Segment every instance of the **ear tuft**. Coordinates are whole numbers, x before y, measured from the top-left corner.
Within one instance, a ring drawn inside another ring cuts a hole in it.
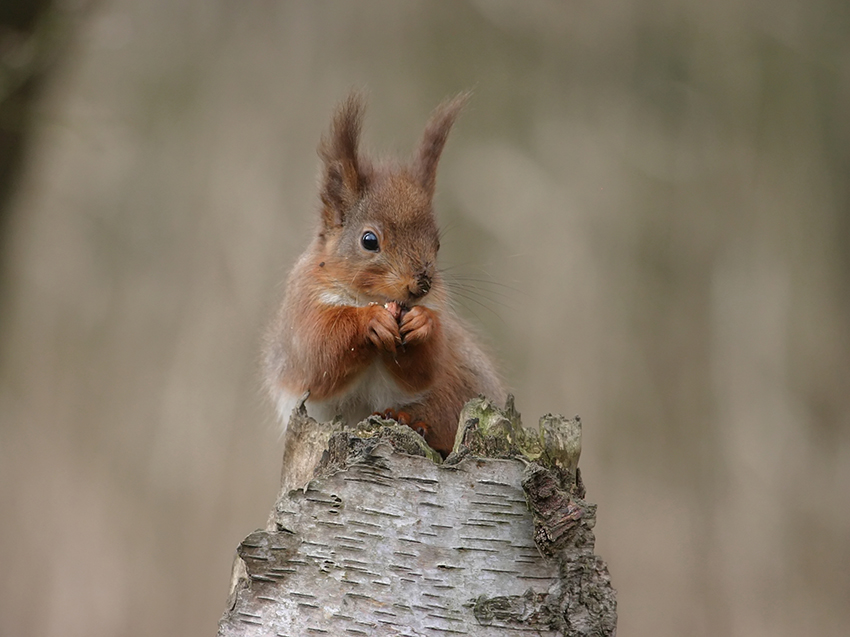
[[[414,164],[414,172],[420,184],[424,189],[429,197],[433,196],[435,187],[437,166],[448,135],[460,112],[471,96],[471,92],[467,91],[443,102],[433,112],[427,124]]]
[[[324,219],[326,227],[342,225],[347,209],[355,203],[364,191],[366,184],[363,162],[358,154],[358,148],[364,110],[364,99],[360,93],[353,91],[338,107],[334,116],[329,133],[322,138],[318,151],[324,165],[324,172],[321,190],[321,198],[325,206]]]

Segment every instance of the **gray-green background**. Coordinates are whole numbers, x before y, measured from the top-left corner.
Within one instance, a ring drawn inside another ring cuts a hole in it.
[[[459,306],[493,345],[528,423],[547,411],[581,415],[585,426],[582,465],[590,499],[598,503],[597,550],[607,561],[618,593],[621,636],[847,635],[850,630],[850,77],[850,6],[843,0],[788,1],[542,0],[283,2],[268,0],[115,0],[60,5],[70,41],[36,108],[33,135],[4,231],[0,380],[0,635],[17,636],[213,635],[226,598],[232,551],[244,535],[263,525],[276,493],[281,445],[258,381],[258,344],[288,268],[307,242],[316,210],[317,142],[335,105],[353,86],[369,90],[365,145],[380,153],[409,153],[431,109],[446,96],[471,87],[475,95],[449,140],[438,177],[437,208],[446,231],[442,259],[462,289]]]

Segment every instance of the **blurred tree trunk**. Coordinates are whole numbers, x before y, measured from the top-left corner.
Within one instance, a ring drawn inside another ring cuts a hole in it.
[[[320,457],[315,477],[294,490],[283,488],[267,528],[249,535],[238,548],[236,575],[228,609],[220,624],[219,637],[322,634],[343,635],[415,635],[458,634],[491,636],[530,631],[539,635],[614,635],[616,631],[616,600],[605,563],[594,554],[595,505],[586,503],[577,467],[580,423],[555,416],[544,423],[544,437],[516,427],[517,421],[486,404],[467,408],[462,443],[443,465],[409,429],[386,421],[368,420],[355,431],[335,431],[298,413],[291,420],[289,439],[298,438],[311,459]],[[296,479],[284,476],[284,485]]]
[[[0,248],[4,241],[10,199],[21,170],[29,136],[32,130],[33,112],[45,81],[63,41],[57,28],[52,0],[3,0],[0,4]]]

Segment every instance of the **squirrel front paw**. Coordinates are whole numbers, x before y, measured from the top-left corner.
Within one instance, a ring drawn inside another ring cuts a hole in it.
[[[403,315],[399,323],[399,329],[402,341],[405,345],[420,343],[425,341],[430,337],[434,330],[436,320],[432,311],[426,307],[418,305],[413,307]]]
[[[372,304],[362,309],[367,313],[366,328],[366,334],[368,339],[376,348],[385,350],[395,355],[397,347],[402,341],[398,323],[392,313],[382,306],[378,304]]]

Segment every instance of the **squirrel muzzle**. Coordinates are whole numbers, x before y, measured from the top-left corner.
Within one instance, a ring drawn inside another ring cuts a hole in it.
[[[432,279],[430,275],[427,271],[423,271],[416,274],[414,279],[408,286],[408,291],[409,295],[412,300],[417,300],[425,296],[430,291],[432,284]]]

